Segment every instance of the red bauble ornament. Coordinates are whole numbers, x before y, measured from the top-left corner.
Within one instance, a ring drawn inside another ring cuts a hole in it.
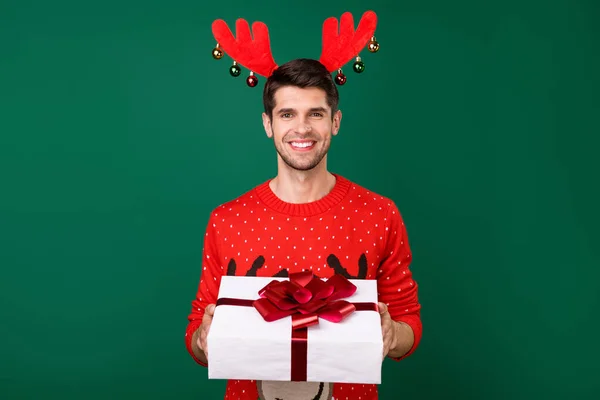
[[[340,85],[344,85],[345,84],[347,79],[346,77],[340,69],[337,74],[335,78],[335,80],[336,84]]]
[[[250,72],[250,74],[247,78],[246,82],[249,87],[253,87],[257,86],[258,82],[258,78],[255,76],[253,72]]]

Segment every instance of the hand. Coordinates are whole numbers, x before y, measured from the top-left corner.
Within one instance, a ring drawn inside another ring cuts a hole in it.
[[[383,356],[384,358],[389,354],[390,350],[395,349],[398,343],[398,335],[396,323],[392,319],[390,314],[389,314],[387,305],[379,301],[378,306],[381,318],[381,323],[383,339]]]
[[[215,304],[209,304],[206,308],[203,317],[202,324],[198,329],[199,333],[197,336],[197,345],[200,350],[204,352],[204,354],[208,359],[207,344],[207,337],[209,332],[213,317],[215,308]]]

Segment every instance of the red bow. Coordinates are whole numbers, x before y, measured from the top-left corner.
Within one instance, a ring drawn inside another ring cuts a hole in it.
[[[254,301],[253,305],[265,320],[269,322],[293,315],[293,330],[318,324],[319,318],[338,323],[356,310],[356,305],[342,299],[348,297],[355,293],[357,287],[343,276],[336,274],[325,282],[308,271],[290,274],[289,280],[281,281],[273,280],[258,292],[261,298]]]

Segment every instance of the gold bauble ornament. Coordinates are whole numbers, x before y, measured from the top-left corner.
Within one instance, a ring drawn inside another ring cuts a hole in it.
[[[368,49],[371,53],[375,53],[379,50],[380,46],[375,37],[373,36],[369,42],[368,45]]]
[[[213,49],[212,54],[213,58],[216,59],[220,59],[223,57],[224,53],[220,48],[218,44],[217,44],[215,48]]]

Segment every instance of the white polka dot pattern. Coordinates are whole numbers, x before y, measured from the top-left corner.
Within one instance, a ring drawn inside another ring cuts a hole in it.
[[[403,321],[411,326],[415,335],[415,344],[407,356],[418,346],[421,334],[420,307],[417,297],[417,285],[409,268],[412,258],[405,226],[395,203],[337,175],[337,183],[333,190],[323,199],[303,205],[290,205],[276,198],[266,182],[236,199],[218,207],[211,213],[204,241],[200,282],[196,298],[193,302],[185,337],[191,355],[191,335],[199,327],[205,306],[216,301],[220,279],[224,275],[269,276],[287,276],[291,271],[310,270],[323,279],[338,272],[352,279],[378,279],[379,301],[386,303],[393,319]],[[338,399],[377,399],[377,391],[374,385],[335,384],[334,397]],[[232,380],[227,383],[226,399],[257,399],[256,382]]]

